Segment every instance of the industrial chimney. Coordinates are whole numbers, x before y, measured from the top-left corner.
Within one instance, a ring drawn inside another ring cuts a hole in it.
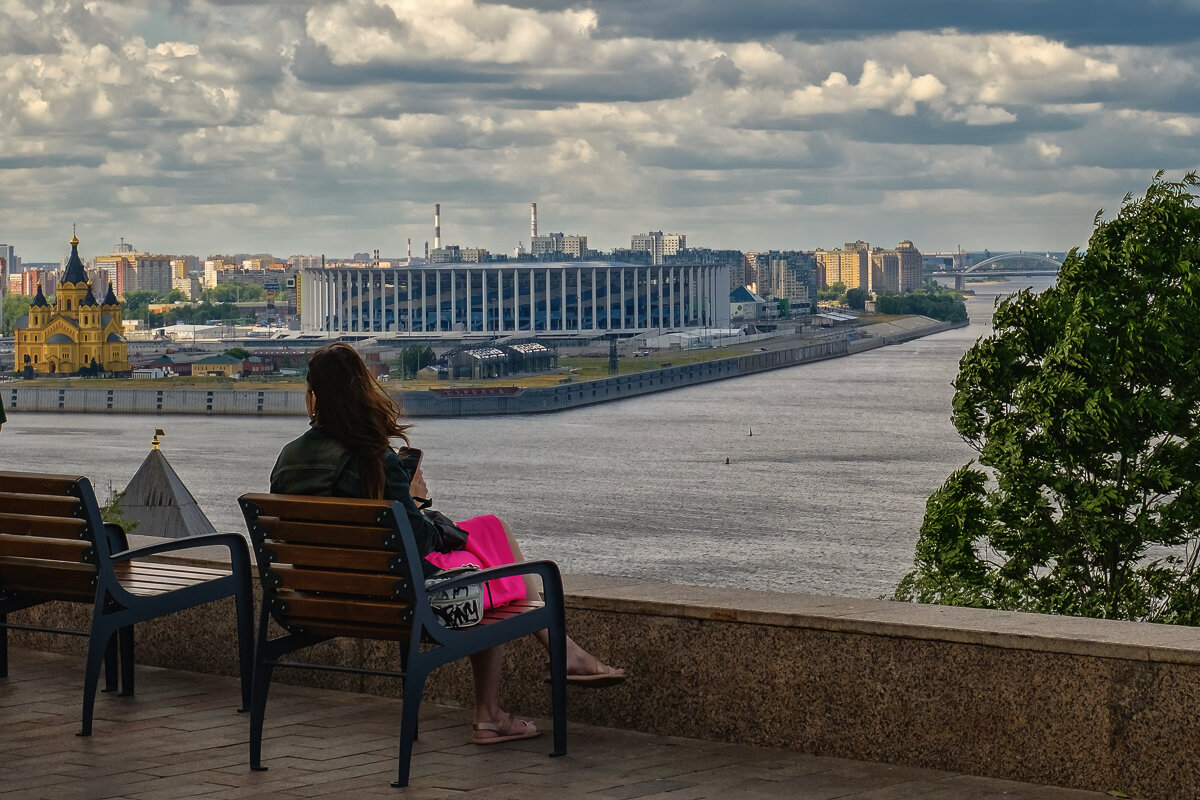
[[[531,212],[531,240],[537,237],[537,207],[536,202],[530,204]]]
[[[410,264],[412,260],[412,250],[411,237],[408,237],[407,242],[407,260]]]
[[[434,249],[441,249],[440,218],[440,203],[435,204],[434,234]]]

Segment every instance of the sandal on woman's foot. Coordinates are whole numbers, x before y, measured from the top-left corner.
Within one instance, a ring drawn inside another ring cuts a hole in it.
[[[496,723],[478,722],[473,724],[474,735],[473,742],[478,745],[489,745],[536,737],[540,733],[533,723],[526,720],[510,717],[505,724]],[[488,732],[496,735],[480,736],[480,732]]]
[[[627,676],[623,669],[619,670],[600,663],[598,672],[585,674],[569,673],[566,676],[567,685],[581,686],[591,688],[602,688],[617,685],[624,682]],[[551,678],[546,678],[547,683],[551,683]]]

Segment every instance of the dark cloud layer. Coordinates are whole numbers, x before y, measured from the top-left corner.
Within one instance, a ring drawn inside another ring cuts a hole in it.
[[[1200,41],[1200,7],[1186,1],[1152,0],[920,0],[863,0],[841,3],[824,0],[744,0],[736,3],[707,0],[603,0],[586,4],[564,0],[484,0],[543,11],[587,7],[596,10],[601,34],[614,37],[641,36],[663,39],[707,38],[722,41],[748,41],[786,35],[809,41],[827,41],[890,33],[897,31],[953,28],[966,33],[1020,32],[1037,34],[1074,45],[1095,44],[1162,44]]]

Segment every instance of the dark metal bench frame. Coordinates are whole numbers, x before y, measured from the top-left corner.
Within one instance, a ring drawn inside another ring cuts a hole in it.
[[[235,597],[243,711],[249,709],[252,671],[253,601],[249,555],[244,538],[237,534],[214,534],[170,540],[131,550],[121,527],[103,523],[90,480],[81,476],[0,472],[0,677],[7,676],[7,632],[9,628],[89,636],[80,736],[91,735],[95,696],[102,662],[106,665],[106,691],[115,687],[116,641],[120,642],[122,696],[134,694],[134,624],[231,596]],[[54,600],[93,604],[90,630],[82,631],[8,623],[7,614]],[[230,572],[143,562],[137,559],[212,545],[227,546],[230,556]]]
[[[419,554],[403,505],[386,501],[247,493],[238,499],[248,526],[264,593],[256,645],[251,714],[250,761],[252,770],[261,770],[262,730],[269,684],[275,667],[294,667],[402,678],[403,694],[396,787],[408,785],[412,747],[417,735],[418,710],[426,678],[437,667],[546,628],[549,634],[554,757],[566,754],[566,646],[562,580],[557,566],[551,561],[532,561],[484,570],[439,584],[439,590],[506,576],[536,575],[541,579],[545,604],[518,604],[488,611],[480,625],[458,630],[441,627],[431,609]],[[399,672],[282,660],[287,654],[341,636],[398,641],[401,646]],[[269,640],[268,623],[271,616],[287,632]]]

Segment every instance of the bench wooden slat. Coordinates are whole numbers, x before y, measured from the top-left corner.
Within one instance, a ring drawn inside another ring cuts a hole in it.
[[[275,599],[286,604],[286,610],[277,611],[277,617],[282,621],[298,618],[323,621],[327,623],[353,622],[385,626],[402,624],[404,615],[410,608],[408,604],[400,601],[390,602],[379,600],[346,599],[303,593],[281,591],[275,593]],[[272,609],[279,608],[273,601]]]
[[[411,625],[404,623],[393,625],[373,625],[352,621],[339,621],[331,624],[328,620],[295,617],[289,619],[289,625],[311,634],[334,637],[356,637],[389,641],[407,641],[411,634]]]
[[[390,570],[389,563],[397,558],[397,554],[389,550],[373,550],[362,548],[348,548],[326,547],[271,542],[266,547],[275,554],[274,563],[361,571],[389,574]]]
[[[0,471],[0,490],[7,492],[50,495],[68,495],[74,483],[83,476],[73,475],[47,474]]]
[[[258,523],[264,527],[268,538],[277,541],[299,543],[315,543],[347,547],[389,549],[384,541],[392,536],[391,529],[365,525],[345,525],[333,523],[316,523],[304,521],[282,520],[275,517],[260,517]]]
[[[62,539],[84,539],[87,531],[87,521],[78,518],[57,516],[42,516],[30,514],[0,513],[0,533],[17,536],[29,536]]]
[[[259,494],[244,494],[240,500],[254,504],[262,510],[262,516],[323,522],[375,525],[381,512],[381,501],[351,498],[313,497],[308,496]]]
[[[58,495],[27,494],[8,491],[0,491],[0,513],[23,514],[60,517],[75,517],[80,507],[80,501],[75,498]]]
[[[0,533],[0,556],[64,561],[72,563],[91,563],[95,557],[92,542],[85,541]]]
[[[94,599],[97,570],[95,565],[83,563],[76,564],[38,559],[0,556],[0,584],[6,591],[23,596],[38,597],[47,597],[66,600],[89,601]]]
[[[402,577],[397,575],[377,575],[343,571],[307,569],[283,565],[272,567],[269,574],[278,578],[280,590],[316,591],[366,597],[391,598],[397,583]]]
[[[204,583],[210,580],[227,576],[231,574],[228,570],[222,570],[192,567],[183,567],[134,561],[114,564],[114,571],[123,589],[137,596],[151,596]]]

